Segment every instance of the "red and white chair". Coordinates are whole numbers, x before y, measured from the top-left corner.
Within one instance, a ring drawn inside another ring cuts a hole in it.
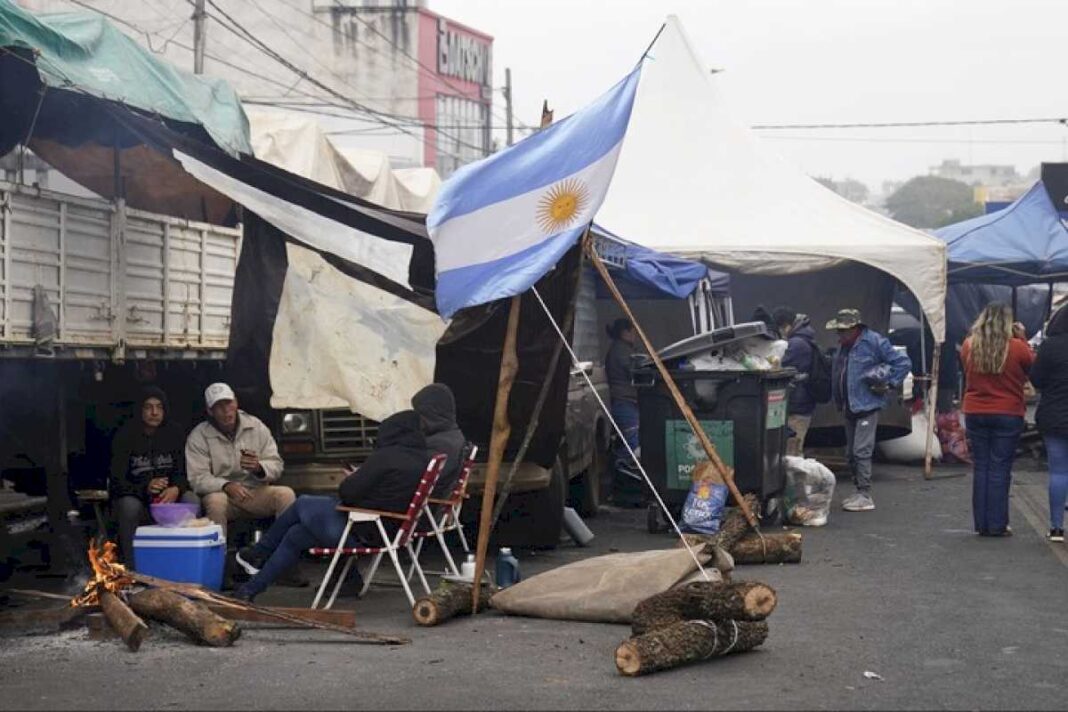
[[[457,531],[464,553],[470,552],[460,519],[463,505],[468,497],[466,493],[468,483],[478,451],[477,445],[469,444],[465,449],[465,458],[461,466],[457,481],[448,498],[443,499],[429,498],[423,516],[429,525],[429,529],[419,526],[412,536],[416,541],[414,550],[416,559],[420,556],[424,542],[432,536],[436,539],[444,555],[448,568],[447,572],[459,577],[460,572],[446,543],[445,535],[450,532]],[[416,568],[414,560],[408,572],[407,579],[411,580]]]
[[[393,564],[410,603],[414,607],[415,599],[400,564],[398,553],[401,549],[406,550],[426,592],[430,594],[430,588],[412,546],[412,535],[418,522],[421,518],[446,461],[446,455],[440,453],[431,459],[414,493],[406,513],[390,512],[342,506],[338,506],[336,510],[348,513],[348,521],[336,547],[330,548],[313,548],[308,552],[315,556],[332,556],[331,561],[311,607],[317,609],[342,554],[349,557],[342,569],[325,608],[331,608],[353,564],[359,556],[373,555],[373,561],[365,577],[361,595],[367,591],[377,571],[383,555],[388,554]],[[354,523],[373,522],[376,526],[383,545],[350,547],[345,546]],[[383,518],[401,521],[400,528],[392,538],[388,534],[383,523]]]

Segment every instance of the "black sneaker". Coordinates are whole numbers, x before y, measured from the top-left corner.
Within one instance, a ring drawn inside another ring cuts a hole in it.
[[[237,551],[235,557],[237,564],[250,576],[255,576],[265,564],[267,557],[257,552],[253,546],[247,546]]]
[[[1065,540],[1064,529],[1050,529],[1048,536],[1048,540],[1051,542],[1056,542],[1063,543]]]

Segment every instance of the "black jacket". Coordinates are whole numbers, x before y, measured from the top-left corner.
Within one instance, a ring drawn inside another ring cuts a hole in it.
[[[421,430],[419,416],[414,410],[397,412],[380,423],[375,449],[357,471],[343,480],[339,488],[340,501],[346,506],[405,513],[429,461],[426,440]]]
[[[633,384],[632,365],[632,356],[635,352],[634,346],[620,339],[613,339],[605,358],[605,370],[610,392],[610,397],[615,400],[637,401],[637,390]]]
[[[1032,384],[1040,391],[1041,395],[1036,414],[1036,423],[1041,433],[1055,435],[1068,436],[1068,309],[1062,307],[1052,318],[1046,330],[1045,339],[1039,347],[1036,359],[1029,374]]]
[[[811,377],[814,349],[818,348],[815,342],[816,335],[810,320],[807,316],[799,315],[799,323],[789,337],[788,342],[788,347],[781,364],[785,368],[792,368],[801,374]],[[815,411],[817,403],[809,388],[808,381],[805,380],[797,384],[790,396],[788,412],[793,415],[810,415]]]
[[[159,398],[164,404],[165,415],[168,407],[165,396],[157,389],[146,389],[138,403],[137,414],[118,431],[112,443],[112,455],[110,471],[109,488],[112,497],[130,496],[137,497],[147,504],[151,498],[148,489],[149,481],[159,477],[167,478],[170,485],[178,487],[181,495],[189,489],[185,468],[185,434],[182,428],[165,419],[159,428],[150,436],[145,434],[140,412],[142,404],[150,397]]]
[[[433,496],[439,498],[447,498],[456,483],[459,476],[466,439],[456,422],[456,408],[453,393],[448,387],[442,384],[431,384],[414,395],[411,402],[414,409],[420,416],[422,428],[427,444],[427,461],[436,454],[445,453],[448,458],[434,491]]]

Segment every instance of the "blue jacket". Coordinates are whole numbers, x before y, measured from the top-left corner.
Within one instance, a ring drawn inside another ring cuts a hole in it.
[[[885,383],[895,387],[901,385],[911,370],[911,362],[907,355],[897,352],[889,340],[865,326],[860,336],[849,352],[846,377],[850,410],[855,413],[881,410],[888,405],[887,396],[873,393],[869,385],[876,383]],[[832,398],[840,410],[844,408],[844,395],[841,391],[842,376],[841,369],[841,345],[835,352],[832,380]]]
[[[811,377],[812,366],[814,354],[813,350],[818,347],[815,343],[815,332],[811,326],[810,321],[806,318],[791,334],[788,340],[788,347],[781,364],[785,368],[793,368],[800,374],[804,374]],[[817,403],[810,391],[807,381],[800,381],[790,395],[788,412],[792,415],[810,415],[815,411]]]

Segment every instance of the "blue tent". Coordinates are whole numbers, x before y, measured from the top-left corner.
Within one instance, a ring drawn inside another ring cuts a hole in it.
[[[1068,280],[1068,230],[1062,220],[1068,213],[1059,211],[1051,198],[1045,182],[1039,181],[1024,195],[1005,209],[941,228],[934,233],[947,243],[948,279],[950,284],[965,282],[1012,286]]]
[[[594,232],[598,254],[611,269],[624,297],[630,299],[685,299],[695,291],[703,279],[708,280],[709,293],[719,296],[728,296],[730,279],[729,275],[711,270],[702,263],[659,252],[625,240],[595,225]],[[598,297],[605,298],[609,296],[607,288],[598,280]]]

